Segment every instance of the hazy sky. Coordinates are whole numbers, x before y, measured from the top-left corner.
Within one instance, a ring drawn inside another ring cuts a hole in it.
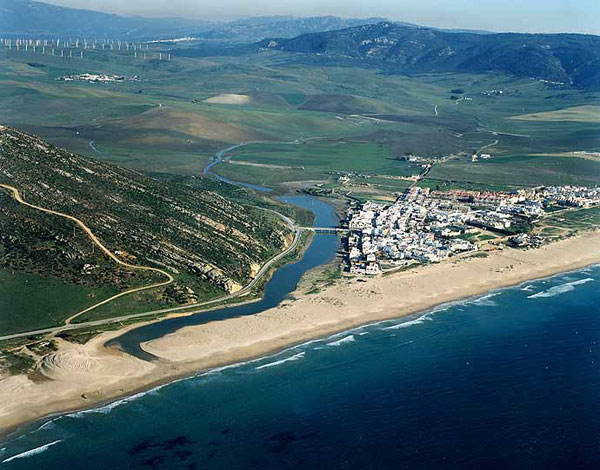
[[[600,0],[369,0],[160,0],[44,0],[48,3],[130,15],[151,16],[175,16],[205,19],[233,19],[241,17],[271,15],[313,16],[330,15],[349,17],[383,16],[391,19],[438,27],[480,29],[500,31],[553,32],[579,32],[600,34]]]

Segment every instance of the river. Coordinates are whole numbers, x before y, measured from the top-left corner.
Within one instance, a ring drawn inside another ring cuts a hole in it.
[[[600,265],[574,272],[566,273],[447,305],[406,318],[373,324],[295,346],[277,354],[210,371],[87,411],[71,413],[37,422],[0,442],[0,460],[4,468],[58,470],[66,468],[111,469],[355,469],[443,468],[448,469],[595,469],[600,467],[600,373]],[[316,235],[300,261],[280,268],[266,285],[265,298],[259,302],[165,321],[133,330],[119,338],[119,346],[138,356],[138,344],[191,324],[239,315],[250,315],[275,305],[291,292],[304,272],[331,259],[338,245],[336,235]],[[294,196],[286,200],[315,211],[317,226],[335,224],[335,213],[326,203],[304,196]]]
[[[145,360],[153,360],[154,356],[141,349],[140,344],[166,335],[186,326],[195,325],[217,320],[255,314],[276,306],[289,294],[295,289],[300,279],[307,271],[332,260],[339,245],[338,235],[330,234],[315,234],[310,244],[299,261],[284,266],[278,269],[266,284],[264,290],[264,296],[260,301],[238,306],[218,308],[190,316],[180,317],[165,320],[134,329],[107,343],[108,347],[118,347],[130,354]],[[311,211],[314,215],[314,225],[320,227],[333,227],[337,226],[338,219],[332,206],[313,197],[302,195],[280,197],[279,200]],[[217,175],[212,171],[216,165],[221,163],[225,153],[245,145],[238,144],[219,151],[209,164],[204,169],[204,175],[212,175],[231,184],[240,185],[263,191],[271,189],[244,183],[231,181]]]
[[[264,296],[260,301],[238,306],[221,308],[204,312],[191,316],[168,319],[132,330],[108,343],[108,346],[116,346],[137,357],[148,360],[154,358],[140,348],[139,344],[165,335],[186,326],[195,325],[207,322],[246,315],[251,315],[276,306],[290,293],[294,290],[303,274],[309,270],[332,260],[339,245],[338,235],[328,234],[315,234],[312,241],[299,261],[284,266],[278,269],[267,283],[264,290]],[[300,195],[283,197],[279,199],[312,211],[315,216],[315,225],[321,227],[333,227],[337,225],[337,217],[332,206],[310,196]]]
[[[216,154],[211,160],[209,164],[204,168],[203,173],[206,175],[212,175],[217,179],[224,182],[235,185],[245,187],[262,192],[270,192],[273,190],[267,187],[240,181],[235,181],[231,180],[212,171],[215,166],[222,163],[224,155],[228,152],[241,147],[248,144],[246,143],[241,143],[218,151]]]
[[[377,323],[290,348],[276,355],[218,369],[91,410],[68,414],[36,423],[0,443],[0,461],[6,469],[156,469],[414,469],[596,469],[600,467],[600,373],[600,316],[600,267],[596,266],[488,294],[407,318]]]

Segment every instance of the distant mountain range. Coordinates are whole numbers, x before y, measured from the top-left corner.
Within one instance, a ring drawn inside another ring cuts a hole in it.
[[[520,77],[530,77],[562,83],[584,89],[600,90],[600,36],[576,34],[534,34],[498,33],[482,34],[463,32],[448,32],[420,27],[409,27],[390,22],[381,22],[376,24],[364,25],[340,30],[306,34],[290,39],[275,38],[264,40],[257,44],[258,49],[267,49],[304,54],[303,60],[327,64],[357,63],[374,66],[392,72],[404,73],[455,72],[498,72]]]
[[[64,37],[69,35],[92,38],[137,39],[146,39],[160,37],[173,37],[179,35],[184,35],[199,29],[212,27],[214,23],[197,20],[189,20],[177,18],[165,19],[155,19],[136,17],[128,17],[87,10],[62,7],[29,0],[0,0],[0,35],[14,35]]]
[[[33,35],[55,37],[75,36],[91,38],[105,38],[138,40],[168,38],[192,37],[200,41],[227,43],[254,43],[266,37],[278,37],[289,38],[307,33],[334,30],[366,24],[374,24],[385,20],[384,18],[348,19],[330,16],[305,18],[285,17],[259,17],[223,22],[176,18],[153,18],[129,17],[86,10],[62,7],[29,0],[0,0],[0,35]]]
[[[349,19],[329,16],[306,18],[282,17],[259,17],[226,22],[216,22],[175,18],[152,18],[128,17],[85,10],[60,7],[30,0],[0,0],[0,35],[51,37],[72,36],[131,40],[193,38],[206,47],[179,52],[185,55],[211,54],[215,52],[241,54],[267,49],[303,54],[293,60],[324,65],[358,64],[376,67],[392,73],[497,72],[520,77],[531,77],[565,84],[583,89],[600,90],[600,36],[573,34],[538,34],[492,33],[481,31],[440,30],[407,23],[391,22],[381,18]],[[223,48],[227,44],[234,47]]]
[[[363,19],[334,17],[334,16],[300,18],[292,17],[279,17],[256,17],[238,20],[227,23],[221,23],[205,30],[197,32],[194,36],[197,40],[212,41],[222,43],[245,43],[256,42],[268,37],[275,37],[292,38],[303,34],[336,30],[368,24],[375,24],[386,20],[382,18],[367,18]]]

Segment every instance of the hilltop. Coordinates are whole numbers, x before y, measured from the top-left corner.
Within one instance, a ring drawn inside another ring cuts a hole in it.
[[[311,61],[320,65],[346,65],[359,63],[364,66],[379,67],[388,72],[409,74],[450,72],[473,73],[497,72],[518,77],[529,77],[562,83],[583,89],[600,90],[600,36],[573,34],[528,34],[506,33],[482,34],[462,32],[449,32],[419,27],[412,27],[389,22],[380,23],[324,32],[305,34],[292,39],[270,38],[259,43],[257,48],[305,54],[299,61],[304,62]]]

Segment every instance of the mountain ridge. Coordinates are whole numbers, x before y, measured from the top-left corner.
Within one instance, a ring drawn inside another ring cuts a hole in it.
[[[305,33],[328,30],[379,22],[385,18],[344,18],[332,16],[319,16],[303,18],[280,16],[268,16],[244,18],[228,22],[175,17],[153,18],[120,15],[85,9],[63,7],[32,0],[0,0],[0,35],[18,35],[59,36],[71,35],[92,38],[103,38],[137,40],[162,39],[173,39],[190,36],[199,41],[234,43],[253,43],[270,36],[293,37]]]
[[[497,72],[520,77],[529,77],[558,82],[579,88],[594,90],[600,90],[600,36],[570,33],[556,34],[524,33],[494,33],[484,34],[442,31],[423,27],[407,27],[389,22],[382,22],[372,25],[365,25],[333,31],[305,34],[291,39],[281,38],[266,39],[256,44],[258,50],[275,50],[317,57],[321,63],[325,60],[358,62],[368,66],[374,66],[390,72],[407,73],[471,72],[477,73]]]

